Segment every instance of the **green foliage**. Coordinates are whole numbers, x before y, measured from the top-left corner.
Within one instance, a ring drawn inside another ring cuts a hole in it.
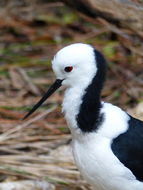
[[[117,47],[117,42],[108,42],[103,48],[102,50],[104,55],[109,59],[112,59],[115,55],[116,51],[115,50],[116,45]]]

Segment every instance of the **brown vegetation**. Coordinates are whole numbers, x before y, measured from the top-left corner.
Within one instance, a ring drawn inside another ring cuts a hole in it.
[[[63,93],[62,89],[53,95],[39,111],[31,118],[24,122],[20,120],[29,109],[40,97],[47,89],[54,79],[53,73],[51,71],[50,61],[55,52],[62,47],[68,44],[78,42],[90,43],[102,52],[108,61],[108,76],[102,96],[104,100],[115,104],[127,110],[131,113],[143,119],[142,103],[143,91],[143,72],[142,45],[141,41],[142,37],[142,12],[142,1],[117,1],[113,0],[105,4],[105,0],[100,1],[92,0],[85,1],[81,0],[75,1],[64,0],[64,2],[81,13],[77,14],[60,2],[31,0],[32,1],[24,0],[20,1],[16,0],[0,1],[0,86],[0,182],[0,190],[6,182],[18,182],[29,181],[42,180],[53,184],[52,188],[59,190],[69,189],[86,190],[91,188],[82,179],[74,164],[70,148],[71,137],[60,109]],[[95,12],[94,15],[85,12],[77,7],[77,1],[81,7],[87,2],[89,12]],[[134,23],[133,14],[135,14],[136,21]],[[121,6],[123,2],[125,6]]]

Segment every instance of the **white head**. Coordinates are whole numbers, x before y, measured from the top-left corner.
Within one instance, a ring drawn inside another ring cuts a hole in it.
[[[94,75],[95,75],[97,69],[96,67],[95,60],[95,56],[93,47],[89,45],[80,43],[76,43],[65,47],[59,51],[58,52],[54,57],[52,64],[53,70],[55,74],[57,79],[59,79],[63,80],[62,85],[69,87],[77,84],[78,85],[79,85],[87,80],[92,80],[93,76]]]
[[[89,45],[80,43],[76,43],[68,46],[62,49],[55,55],[53,60],[52,63],[53,70],[56,76],[56,80],[55,82],[49,89],[42,98],[31,110],[24,118],[25,119],[26,118],[34,112],[47,98],[52,95],[52,93],[62,85],[68,87],[73,87],[78,85],[79,87],[83,89],[90,84],[90,83],[97,72],[97,68],[96,57],[95,59],[96,54],[93,47]]]

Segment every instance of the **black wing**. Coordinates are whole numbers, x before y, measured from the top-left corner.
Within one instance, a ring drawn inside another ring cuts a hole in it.
[[[143,122],[130,116],[130,118],[129,123],[128,121],[129,126],[128,130],[124,133],[120,135],[116,138],[113,141],[111,147],[113,152],[122,163],[128,168],[129,168],[136,177],[138,180],[143,181]]]

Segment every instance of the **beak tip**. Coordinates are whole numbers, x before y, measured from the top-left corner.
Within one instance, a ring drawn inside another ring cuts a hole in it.
[[[45,100],[53,94],[62,84],[62,81],[64,80],[57,79],[55,82],[49,89],[45,94],[39,101],[34,107],[33,105],[33,108],[21,119],[22,121],[26,119],[34,112],[35,112],[35,110],[41,106]]]
[[[28,116],[26,114],[24,117],[19,120],[23,121],[26,120]]]

